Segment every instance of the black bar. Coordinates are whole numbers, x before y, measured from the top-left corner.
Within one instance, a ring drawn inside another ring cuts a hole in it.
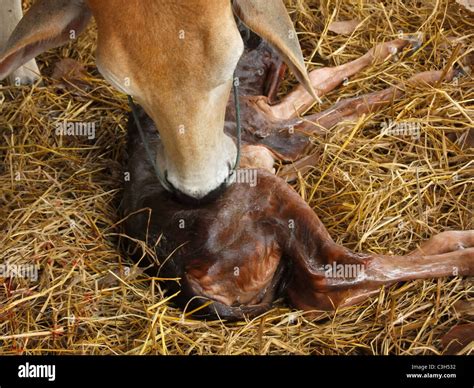
[[[313,388],[330,385],[335,387],[354,386],[385,388],[392,387],[474,387],[474,358],[469,357],[443,356],[400,356],[374,357],[370,356],[292,357],[208,357],[202,356],[170,357],[76,356],[33,356],[9,357],[0,357],[0,388],[32,386],[51,386],[64,387],[80,385],[87,387],[103,386],[108,387],[113,385],[139,387],[143,384],[153,384],[152,386],[168,385],[174,382],[180,387],[186,384],[227,387],[230,385],[245,388],[261,384],[263,388],[273,384],[278,387],[289,384],[293,387],[302,385]],[[44,377],[32,377],[30,373],[41,373]],[[52,365],[54,365],[54,382],[52,376]],[[37,371],[36,365],[45,365]],[[408,374],[418,374],[409,378]]]

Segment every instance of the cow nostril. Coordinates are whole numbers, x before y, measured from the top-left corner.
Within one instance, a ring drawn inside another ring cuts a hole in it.
[[[237,165],[233,165],[231,162],[227,162],[228,172],[228,177],[234,173],[234,172],[238,167]]]
[[[171,192],[172,195],[175,200],[180,203],[193,206],[198,206],[207,204],[215,201],[225,192],[228,187],[226,180],[220,186],[208,193],[203,197],[197,198],[183,192],[178,189],[174,188]]]
[[[177,192],[177,190],[168,178],[168,170],[165,170],[163,174],[163,177],[158,179],[160,183],[167,192],[173,193]]]
[[[168,170],[165,170],[164,173],[164,178],[166,183],[170,188],[174,189],[174,188],[171,182],[169,181],[168,176]]]

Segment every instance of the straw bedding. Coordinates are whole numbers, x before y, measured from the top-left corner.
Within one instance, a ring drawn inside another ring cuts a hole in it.
[[[121,248],[125,240],[119,208],[124,177],[123,166],[127,106],[126,97],[113,90],[97,72],[93,55],[96,44],[96,29],[93,24],[76,42],[41,55],[38,60],[44,75],[43,84],[30,87],[5,86],[0,93],[0,263],[39,266],[39,279],[0,278],[0,354],[438,354],[443,352],[439,339],[455,324],[473,322],[473,279],[459,278],[407,282],[386,289],[364,303],[310,320],[303,312],[288,309],[284,303],[257,319],[233,324],[195,321],[171,305],[163,295],[159,279],[148,276],[128,258]],[[321,156],[312,170],[300,176],[294,187],[320,216],[335,240],[358,251],[405,254],[426,238],[445,230],[474,229],[474,149],[465,144],[468,131],[474,127],[474,81],[469,74],[450,83],[409,89],[405,96],[380,112],[333,128],[326,136],[313,138],[313,151]],[[341,99],[379,90],[409,78],[417,72],[442,69],[453,61],[460,66],[474,51],[474,16],[452,0],[411,1],[393,0],[382,1],[288,0],[287,4],[310,68],[337,65],[353,60],[378,43],[396,38],[400,34],[423,33],[424,44],[417,53],[364,70],[323,99],[323,109]],[[77,86],[51,78],[56,64],[64,58],[72,58],[85,66],[86,77]],[[59,122],[95,123],[95,140],[84,136],[62,136],[55,133]],[[415,124],[420,136],[403,134],[381,135],[381,126],[390,120]],[[363,23],[347,36],[327,30],[331,21],[357,20]],[[289,74],[281,93],[295,84]],[[459,352],[463,354],[474,353],[472,343]]]

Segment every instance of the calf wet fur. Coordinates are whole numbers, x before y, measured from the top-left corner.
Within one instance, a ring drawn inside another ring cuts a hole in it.
[[[385,285],[412,279],[474,274],[474,231],[446,232],[435,237],[407,256],[390,256],[355,253],[335,243],[315,213],[289,185],[278,177],[262,169],[257,170],[257,184],[253,187],[244,183],[234,183],[214,202],[198,206],[182,204],[158,184],[151,165],[144,157],[143,145],[136,132],[134,121],[129,120],[129,170],[131,179],[126,188],[124,201],[127,235],[146,242],[157,249],[158,257],[163,260],[158,271],[160,277],[182,279],[178,282],[169,281],[170,292],[181,291],[175,301],[188,311],[204,306],[195,315],[202,317],[220,317],[224,319],[238,319],[257,315],[271,308],[273,302],[281,296],[286,297],[290,305],[304,310],[330,310],[359,302]],[[141,122],[149,142],[155,145],[160,139],[151,120],[142,114]],[[327,269],[340,266],[359,269],[350,277],[341,276],[336,272]]]

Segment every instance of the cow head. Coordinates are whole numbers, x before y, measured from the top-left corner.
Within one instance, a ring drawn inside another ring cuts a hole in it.
[[[22,64],[45,50],[66,43],[82,31],[93,14],[97,22],[98,30],[97,66],[104,77],[119,90],[134,97],[154,121],[160,133],[162,145],[157,154],[157,166],[172,188],[188,197],[202,199],[221,187],[233,168],[237,150],[233,140],[224,133],[225,110],[232,84],[233,74],[244,47],[236,24],[235,15],[254,32],[273,44],[302,83],[312,92],[294,28],[281,0],[171,0],[37,0],[16,28],[0,56],[0,79],[4,78]]]

